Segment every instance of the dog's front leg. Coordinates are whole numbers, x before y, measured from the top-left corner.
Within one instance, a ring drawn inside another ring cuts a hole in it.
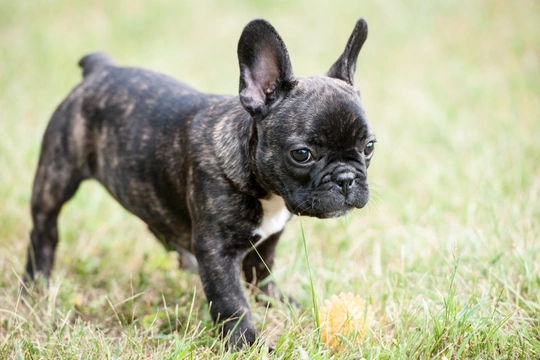
[[[216,324],[222,324],[222,336],[228,340],[228,346],[236,349],[254,344],[257,334],[251,316],[251,312],[240,281],[240,265],[246,251],[226,246],[231,242],[224,239],[213,239],[207,234],[194,234],[195,253],[199,266],[199,273],[207,299],[210,305],[211,316]]]

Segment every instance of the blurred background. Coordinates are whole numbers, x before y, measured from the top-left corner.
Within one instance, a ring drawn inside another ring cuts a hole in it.
[[[310,298],[306,259],[303,252],[301,227],[305,232],[317,295],[320,299],[345,290],[368,296],[394,337],[405,313],[417,314],[420,300],[438,302],[448,290],[450,274],[459,258],[456,290],[466,301],[472,297],[489,300],[501,296],[500,315],[532,319],[540,315],[540,247],[540,1],[511,2],[499,0],[466,2],[444,1],[274,1],[162,1],[0,0],[0,304],[15,301],[30,228],[29,199],[43,132],[55,107],[82,78],[77,62],[83,55],[97,50],[106,51],[121,65],[143,67],[173,76],[206,92],[236,94],[238,85],[237,42],[244,25],[254,18],[264,17],[274,25],[286,43],[296,76],[323,74],[340,55],[358,17],[366,18],[370,33],[358,60],[356,79],[370,122],[378,140],[369,175],[373,198],[367,207],[345,218],[332,220],[294,219],[282,238],[275,273],[281,287],[308,306]],[[157,285],[164,281],[159,270],[177,277],[173,259],[165,253],[140,221],[125,212],[96,183],[87,182],[62,212],[60,222],[61,238],[55,273],[75,293],[88,289],[118,290],[120,299],[133,273]],[[196,280],[173,278],[189,289]],[[523,321],[519,326],[532,327],[532,322]]]

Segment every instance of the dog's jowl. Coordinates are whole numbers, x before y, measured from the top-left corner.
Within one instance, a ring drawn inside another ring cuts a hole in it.
[[[246,281],[256,284],[267,277],[274,261],[274,251],[283,228],[293,214],[326,218],[342,216],[367,204],[369,197],[367,170],[373,153],[375,138],[367,123],[366,115],[354,82],[357,56],[367,36],[367,23],[362,19],[357,22],[342,54],[325,75],[300,78],[294,76],[286,47],[275,29],[265,20],[254,20],[245,27],[238,44],[240,75],[239,96],[222,96],[205,94],[169,77],[137,68],[118,67],[106,54],[94,53],[82,58],[83,80],[55,110],[45,133],[33,189],[31,206],[33,222],[25,278],[32,281],[39,274],[50,277],[58,238],[57,218],[64,203],[72,197],[83,180],[92,179],[98,180],[121,205],[144,221],[160,241],[170,249],[179,252],[182,266],[198,271],[214,320],[220,324],[231,346],[236,347],[255,343],[256,331],[242,286],[241,269]],[[281,296],[272,282],[266,282],[261,291],[273,296]]]

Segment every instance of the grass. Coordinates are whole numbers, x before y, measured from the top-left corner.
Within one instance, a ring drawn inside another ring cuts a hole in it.
[[[363,358],[398,359],[540,359],[540,28],[537,20],[540,4],[532,0],[515,3],[499,0],[466,3],[410,1],[340,2],[281,1],[265,2],[243,0],[186,2],[102,1],[0,1],[0,342],[0,358],[19,359],[79,358],[218,359],[225,357],[239,359],[352,359]],[[19,290],[30,226],[29,197],[42,134],[53,109],[82,76],[75,64],[82,55],[98,49],[108,51],[121,64],[146,67],[175,76],[202,90],[220,93],[237,92],[236,43],[242,28],[251,18],[265,17],[275,25],[288,46],[296,75],[324,73],[340,53],[357,17],[366,17],[371,33],[359,59],[356,78],[379,143],[369,173],[373,194],[369,207],[337,220],[293,219],[282,239],[273,276],[284,291],[294,296],[302,307],[297,310],[279,304],[269,309],[253,304],[255,323],[277,350],[269,355],[263,346],[228,355],[218,339],[197,277],[177,270],[174,255],[166,253],[138,220],[124,211],[95,183],[85,183],[71,202],[63,209],[60,221],[61,241],[51,284],[38,295],[23,297]],[[334,354],[319,343],[312,294],[318,302],[340,292],[351,292],[367,298],[375,318],[365,342]],[[304,244],[309,247],[309,268]]]

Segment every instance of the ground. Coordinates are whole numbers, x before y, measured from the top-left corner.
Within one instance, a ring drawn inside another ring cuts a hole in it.
[[[165,252],[141,222],[122,209],[96,183],[86,182],[60,215],[60,243],[51,284],[39,292],[21,297],[20,288],[30,227],[29,197],[43,131],[54,108],[82,76],[75,63],[85,54],[97,50],[107,51],[121,64],[145,67],[174,76],[206,92],[235,94],[238,82],[236,45],[244,24],[260,16],[274,23],[288,47],[296,76],[324,73],[339,56],[358,17],[366,18],[371,32],[359,58],[356,77],[369,118],[378,140],[369,175],[373,198],[366,208],[344,218],[325,221],[297,217],[290,223],[279,246],[274,278],[283,291],[297,298],[299,309],[279,303],[268,309],[253,302],[255,321],[265,340],[277,349],[268,355],[264,345],[227,356],[240,359],[345,359],[370,358],[393,359],[463,358],[484,359],[540,359],[540,28],[538,21],[540,3],[532,0],[515,3],[499,0],[480,2],[370,1],[294,2],[216,1],[185,2],[173,1],[1,1],[0,9],[0,358],[72,358],[221,359],[226,353],[211,322],[198,277],[177,270],[174,256]],[[350,344],[334,354],[320,342],[314,308],[333,295],[346,291],[366,298],[374,318],[363,344]]]

